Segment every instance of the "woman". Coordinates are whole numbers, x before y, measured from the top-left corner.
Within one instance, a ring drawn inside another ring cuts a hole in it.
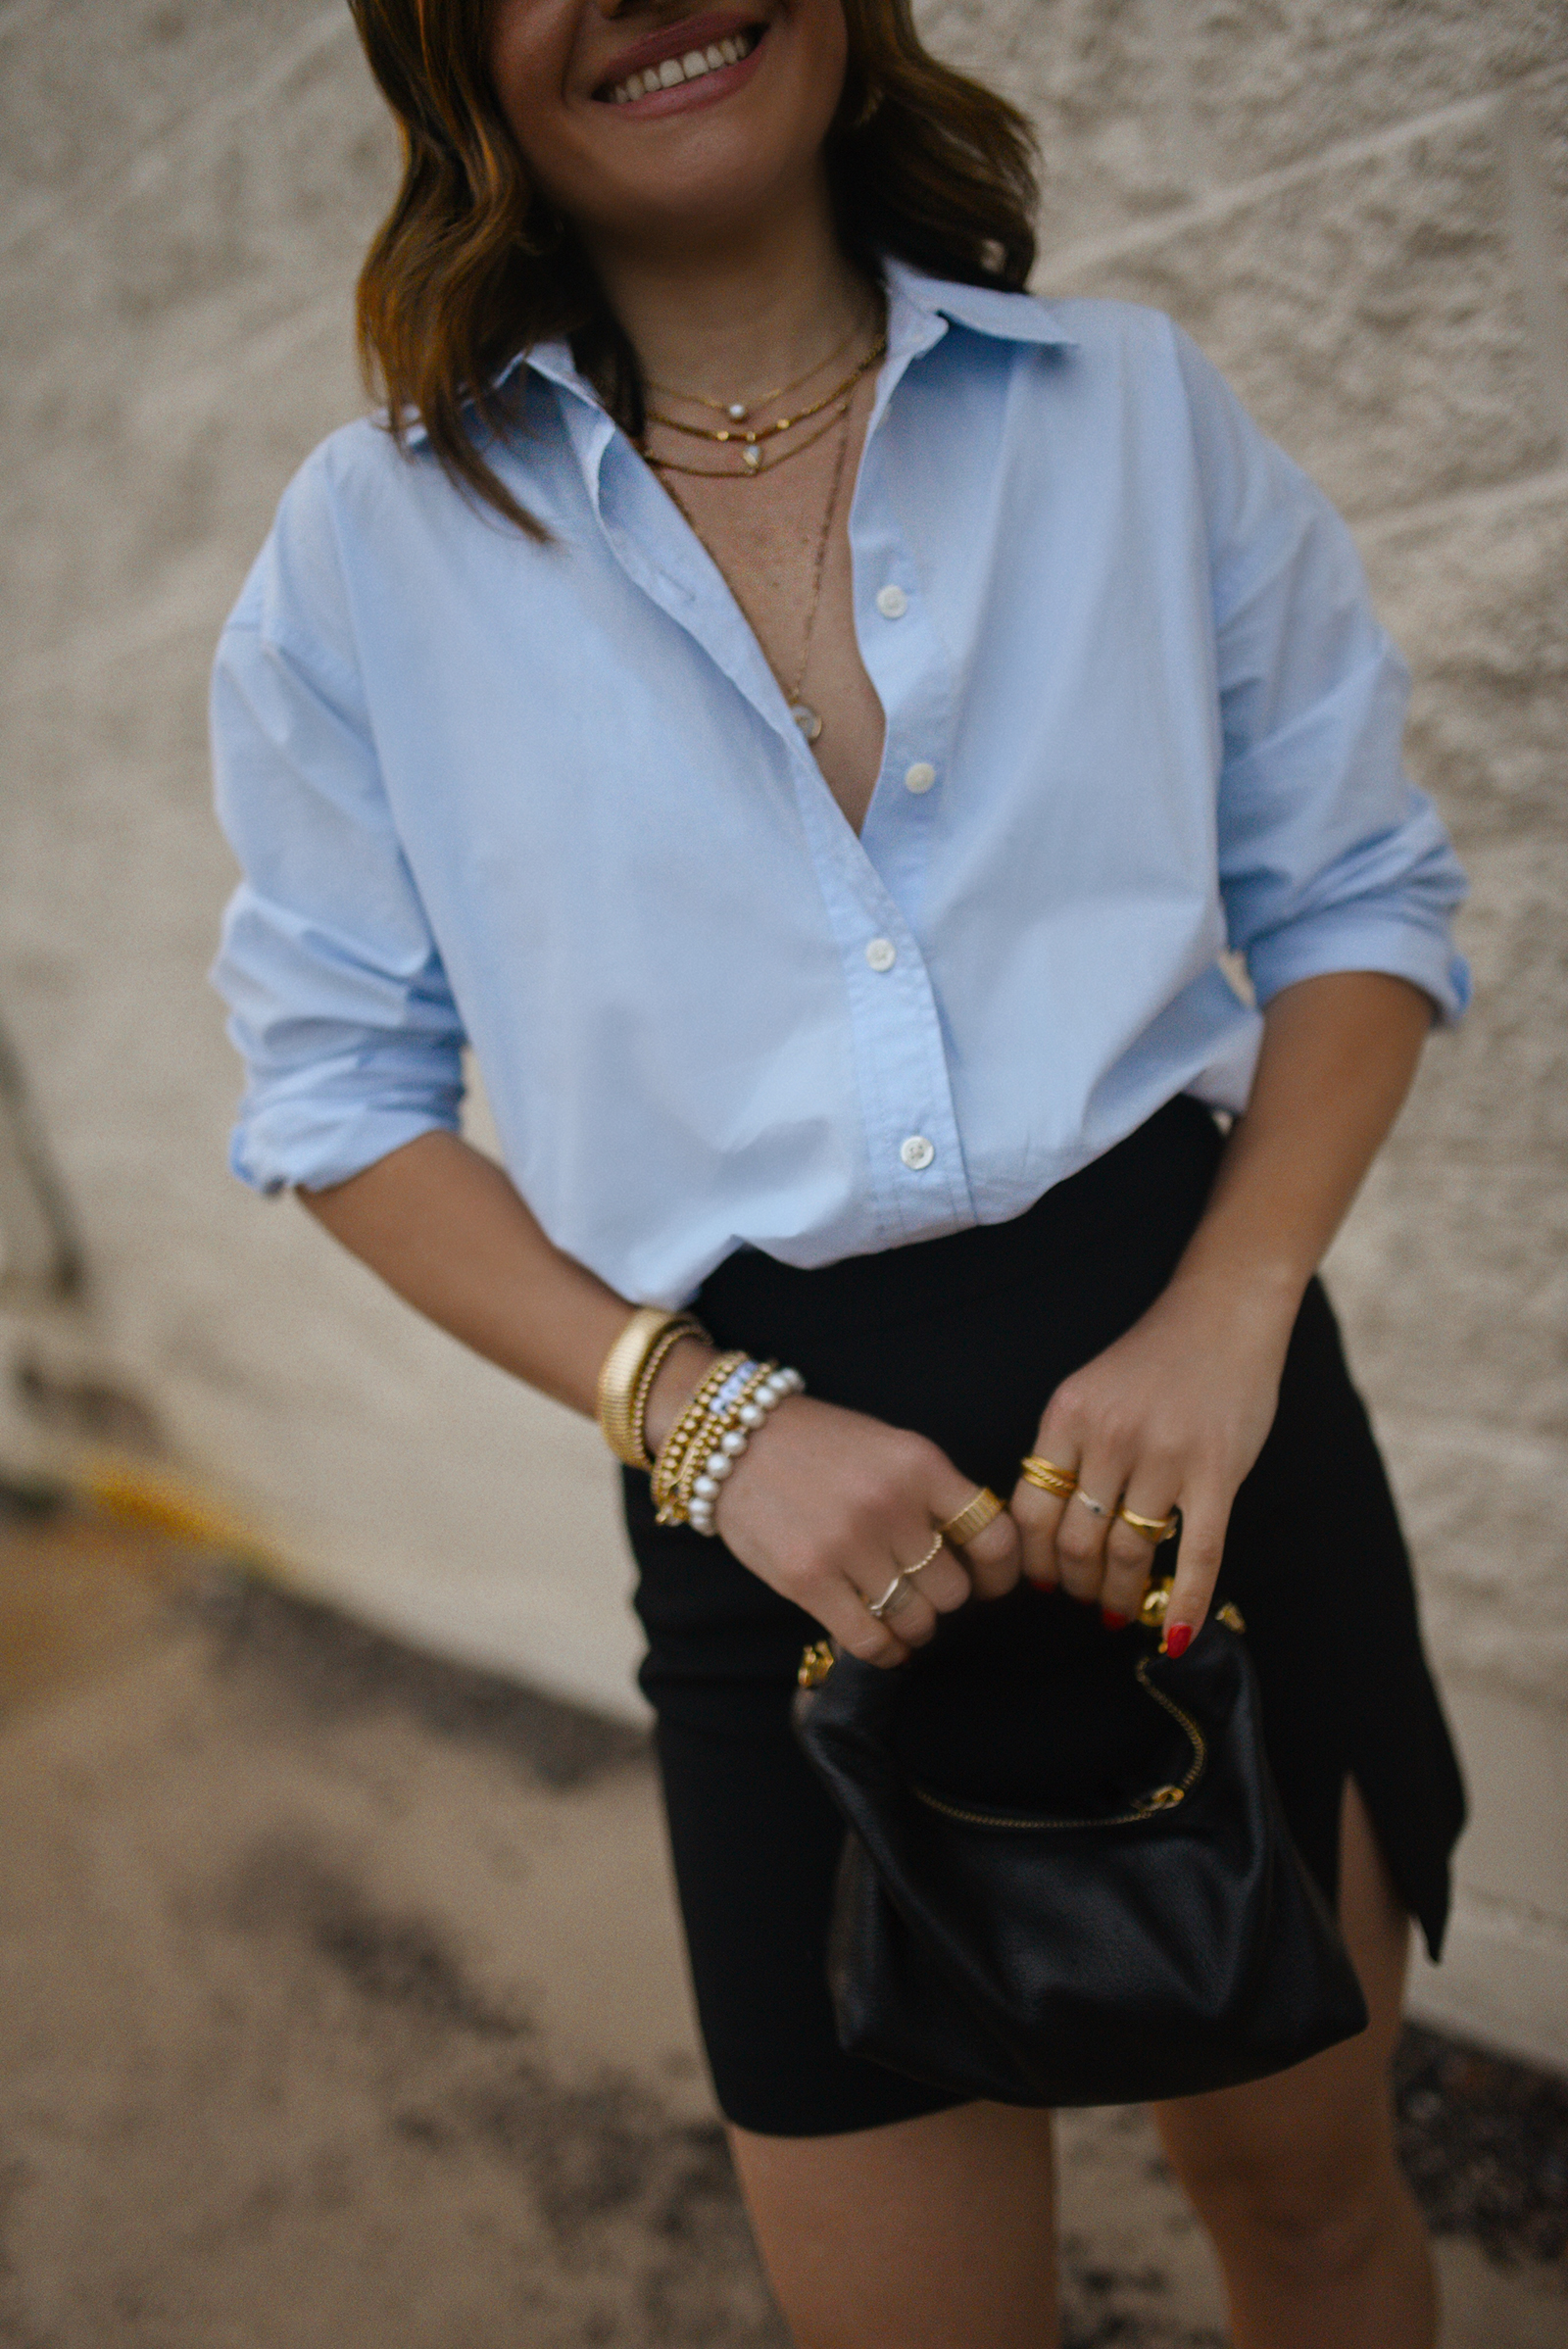
[[[336,434],[297,478],[222,641],[214,698],[221,812],[245,869],[219,970],[251,1076],[234,1163],[260,1189],[286,1187],[410,1301],[507,1370],[602,1421],[627,1459],[661,1458],[659,1523],[646,1474],[624,1479],[677,1877],[705,2037],[762,2255],[801,2344],[1032,2346],[1054,2341],[1050,2115],[949,2098],[837,2049],[821,1971],[839,1827],[790,1739],[787,1703],[802,1643],[821,1632],[894,1669],[956,1609],[984,1642],[1033,1606],[1069,1640],[1115,1639],[1181,1511],[1167,1646],[1178,1654],[1226,1590],[1242,1597],[1291,1827],[1338,1911],[1373,2014],[1369,2031],[1278,2079],[1162,2108],[1162,2139],[1223,2260],[1238,2343],[1411,2349],[1434,2338],[1429,2260],[1392,2151],[1386,2083],[1412,1913],[1437,1946],[1461,1802],[1387,1487],[1312,1271],[1401,1102],[1432,1017],[1457,1017],[1466,985],[1446,931],[1463,885],[1436,817],[1398,773],[1402,680],[1339,520],[1165,319],[1113,304],[1031,301],[1030,149],[1018,116],[923,55],[903,0],[770,0],[700,14],[669,0],[356,0],[361,35],[406,137],[406,182],[362,279],[362,332],[393,420]],[[506,1171],[455,1134],[466,1039],[486,1072]],[[1245,956],[1259,1010],[1223,974],[1227,944]],[[690,1302],[698,1331],[630,1310]],[[764,1385],[760,1356],[806,1374]]]

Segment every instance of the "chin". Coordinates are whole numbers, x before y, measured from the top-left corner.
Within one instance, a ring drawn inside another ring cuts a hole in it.
[[[807,0],[761,26],[740,69],[697,79],[692,87],[613,99],[607,86],[592,102],[580,152],[588,167],[574,190],[558,190],[564,209],[612,237],[637,241],[678,234],[711,245],[757,225],[769,211],[808,185],[820,169],[821,151],[836,110],[845,68],[844,23],[838,10]]]

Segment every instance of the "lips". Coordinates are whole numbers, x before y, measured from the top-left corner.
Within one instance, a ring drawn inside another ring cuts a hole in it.
[[[703,80],[746,62],[762,38],[766,26],[727,12],[721,17],[714,13],[691,19],[649,36],[623,53],[594,94],[599,101],[623,106]]]

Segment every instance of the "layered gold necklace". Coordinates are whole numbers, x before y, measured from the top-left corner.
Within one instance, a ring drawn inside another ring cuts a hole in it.
[[[859,330],[858,325],[852,325],[838,343],[824,356],[795,376],[747,402],[717,399],[706,394],[682,391],[677,388],[649,380],[647,388],[658,395],[676,399],[728,416],[732,422],[745,422],[756,409],[768,406],[810,380],[841,356]]]
[[[719,463],[692,464],[654,452],[644,434],[639,453],[665,481],[665,488],[700,541],[704,534],[667,475],[712,480],[754,480],[814,447],[832,431],[839,436],[822,516],[813,541],[809,592],[799,659],[788,675],[776,668],[794,721],[808,742],[814,743],[822,733],[823,717],[802,695],[812,648],[826,563],[847,463],[852,406],[860,381],[887,355],[886,329],[878,329],[862,355],[833,387],[786,413],[765,413],[820,376],[867,327],[862,321],[801,374],[749,399],[722,399],[650,381],[651,393],[724,417],[722,425],[688,421],[653,406],[648,410],[648,424],[710,447]]]
[[[814,543],[811,581],[800,657],[785,694],[793,720],[808,743],[814,743],[823,731],[823,718],[814,707],[803,699],[803,688],[811,651],[827,555],[843,480],[849,443],[849,401],[844,401],[835,418],[805,445],[812,445],[837,425],[840,437],[822,518]],[[708,545],[694,517],[676,491],[666,483],[666,490],[701,543]],[[760,646],[762,636],[748,612],[746,615]],[[698,468],[670,466],[667,470],[692,471]],[[743,601],[732,585],[738,603]]]
[[[649,410],[648,421],[669,431],[738,454],[742,465],[738,473],[727,466],[694,465],[653,453],[644,437],[640,453],[658,470],[712,478],[754,478],[810,447],[841,416],[847,416],[854,392],[864,375],[886,356],[887,344],[884,332],[838,384],[802,408],[755,427],[746,422],[718,427],[683,421],[659,410]],[[779,394],[774,392],[748,406],[740,402],[722,403],[693,394],[669,394],[743,419]],[[768,445],[825,414],[829,418],[816,433],[768,455]],[[794,381],[808,381],[827,365],[836,352]]]

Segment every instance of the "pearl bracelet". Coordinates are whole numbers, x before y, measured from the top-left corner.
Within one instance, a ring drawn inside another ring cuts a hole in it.
[[[715,1534],[714,1512],[722,1485],[748,1447],[753,1435],[763,1426],[773,1409],[791,1394],[804,1392],[805,1380],[797,1370],[784,1366],[764,1374],[733,1406],[733,1423],[723,1427],[692,1485],[687,1520],[700,1534]]]
[[[715,1534],[715,1505],[723,1485],[754,1436],[786,1395],[804,1391],[806,1383],[798,1371],[744,1359],[734,1365],[710,1396],[694,1426],[677,1428],[678,1456],[670,1456],[673,1444],[661,1455],[656,1479],[665,1497],[660,1513],[662,1522],[687,1523],[706,1536]]]

